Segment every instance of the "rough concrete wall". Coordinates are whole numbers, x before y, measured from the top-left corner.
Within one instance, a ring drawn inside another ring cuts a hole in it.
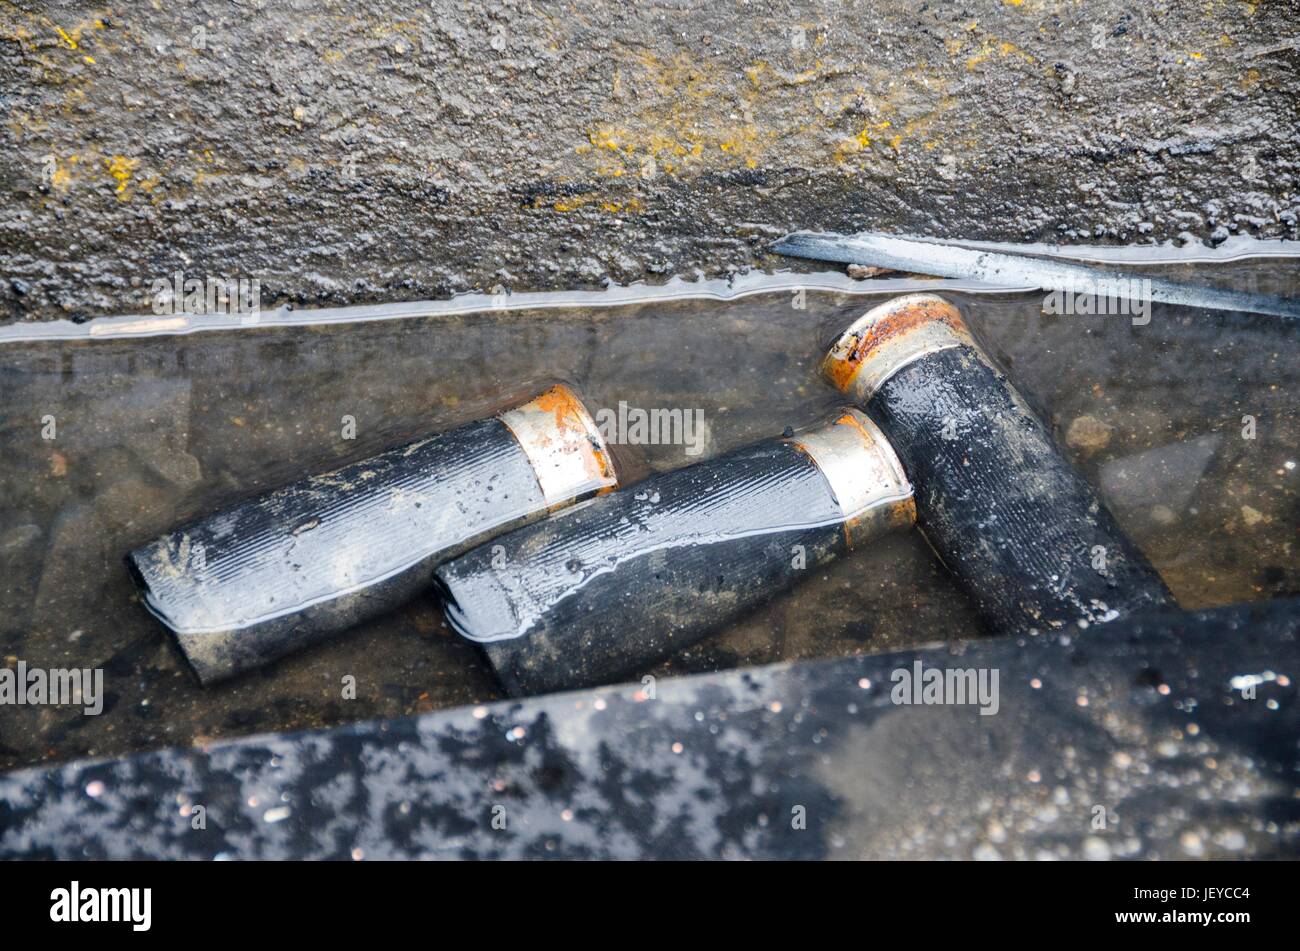
[[[264,303],[326,304],[435,297],[466,289],[562,287],[779,264],[764,250],[769,237],[793,227],[900,229],[950,236],[1077,241],[1219,240],[1231,231],[1297,237],[1297,6],[1295,2],[974,0],[961,3],[610,2],[590,0],[564,6],[522,2],[196,2],[189,0],[103,6],[72,1],[0,5],[0,94],[4,101],[1,319],[33,319],[147,311],[151,281],[182,269],[187,277],[261,280]]]

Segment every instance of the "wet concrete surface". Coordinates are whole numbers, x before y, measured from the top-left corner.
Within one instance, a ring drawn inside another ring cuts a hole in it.
[[[469,314],[328,327],[257,328],[139,339],[5,344],[0,379],[0,654],[6,666],[105,668],[106,710],[90,718],[74,707],[8,707],[0,724],[0,768],[206,742],[218,737],[323,726],[493,700],[500,693],[481,657],[452,634],[429,598],[255,674],[209,689],[200,688],[175,647],[139,603],[122,560],[129,549],[230,501],[499,410],[557,377],[573,382],[593,408],[699,408],[705,422],[699,457],[682,444],[614,446],[627,482],[815,422],[840,401],[816,370],[831,339],[878,298],[861,294],[783,291],[734,301],[658,301],[630,307]],[[1149,324],[1134,327],[1128,317],[1045,316],[1040,294],[959,296],[980,343],[1006,370],[1186,609],[1265,599],[1300,591],[1300,559],[1295,558],[1300,430],[1293,397],[1300,378],[1296,325],[1274,318],[1155,306]],[[870,653],[980,636],[974,614],[919,535],[909,532],[842,559],[778,600],[652,672],[660,676],[788,660]],[[1282,294],[1297,285],[1295,262],[1254,262],[1199,269],[1200,277],[1246,289]],[[345,415],[356,420],[356,439],[344,439]]]
[[[908,231],[949,237],[1114,242],[1170,240],[1219,242],[1233,233],[1297,237],[1297,3],[1133,3],[981,0],[961,4],[584,2],[561,11],[523,2],[272,3],[236,8],[201,0],[114,7],[58,0],[0,6],[0,88],[3,98],[0,316],[24,321],[147,311],[152,281],[173,275],[260,282],[264,303],[331,304],[437,298],[462,290],[566,288],[776,264],[766,244],[791,228]]]

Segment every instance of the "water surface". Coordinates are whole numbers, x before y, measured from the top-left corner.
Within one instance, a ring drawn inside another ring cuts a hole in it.
[[[500,693],[475,649],[454,637],[430,598],[257,673],[208,689],[200,688],[162,629],[141,607],[121,559],[128,550],[188,520],[256,492],[497,411],[558,378],[576,385],[591,406],[703,410],[703,455],[690,457],[682,444],[616,447],[627,482],[823,419],[840,399],[816,374],[825,347],[842,327],[878,300],[855,289],[808,290],[800,299],[786,286],[734,299],[651,299],[639,304],[486,309],[361,323],[239,328],[185,335],[14,342],[0,345],[0,654],[9,666],[105,667],[106,711],[95,718],[68,707],[7,707],[0,716],[0,768],[198,742],[221,736],[326,725],[496,699]],[[1297,327],[1278,319],[1155,306],[1150,324],[1134,327],[1127,317],[1055,317],[1041,313],[1042,293],[955,293],[975,330],[1188,609],[1300,592],[1295,543],[1298,524]],[[980,635],[974,614],[916,532],[888,539],[819,573],[795,591],[652,672],[660,676],[794,659],[879,651]],[[1270,293],[1298,293],[1300,268],[1294,260],[1162,265],[1158,274]],[[346,677],[356,680],[356,699],[343,698]],[[355,419],[355,439],[343,439],[346,416]],[[56,438],[41,435],[52,416]]]

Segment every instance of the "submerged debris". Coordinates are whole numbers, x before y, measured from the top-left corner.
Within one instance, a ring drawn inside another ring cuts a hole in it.
[[[1013,288],[1034,287],[1082,295],[1091,300],[1153,301],[1218,310],[1258,313],[1284,317],[1300,317],[1300,301],[1271,295],[1184,284],[1135,274],[1101,270],[1071,263],[986,250],[976,250],[949,243],[866,232],[853,235],[823,234],[803,231],[789,234],[772,245],[775,252],[791,256],[894,269],[953,278],[974,279]]]

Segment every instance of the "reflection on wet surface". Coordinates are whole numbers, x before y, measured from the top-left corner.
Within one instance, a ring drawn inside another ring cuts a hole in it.
[[[122,561],[126,551],[178,525],[257,492],[495,412],[557,378],[576,384],[593,410],[620,406],[703,411],[697,446],[640,444],[614,447],[627,483],[817,421],[840,401],[816,371],[829,340],[878,298],[811,290],[800,300],[785,290],[734,301],[666,301],[616,308],[490,312],[327,327],[250,328],[177,337],[7,344],[0,355],[0,653],[9,667],[105,667],[105,711],[94,718],[73,707],[6,707],[0,717],[0,767],[193,743],[220,736],[325,725],[483,701],[501,696],[484,661],[453,635],[430,597],[250,676],[201,689],[159,624],[142,609]],[[1056,438],[1188,609],[1300,591],[1300,567],[1295,554],[1300,424],[1295,417],[1298,327],[1278,318],[1182,310],[1157,304],[1146,327],[1122,317],[1045,316],[1039,294],[957,296],[981,342],[1050,425]],[[795,590],[653,672],[658,675],[881,650],[978,635],[976,618],[915,531],[842,558]],[[1213,267],[1160,269],[1169,276],[1270,293],[1295,293],[1300,270],[1294,262],[1236,263]],[[343,439],[345,415],[356,419],[356,439]],[[343,699],[346,677],[356,678],[356,699]]]

